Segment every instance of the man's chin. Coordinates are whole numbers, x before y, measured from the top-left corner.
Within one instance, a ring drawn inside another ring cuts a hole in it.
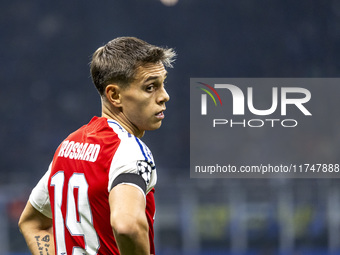
[[[160,128],[162,124],[162,121],[160,121],[152,125],[146,129],[144,130],[153,131],[151,130],[156,130]]]

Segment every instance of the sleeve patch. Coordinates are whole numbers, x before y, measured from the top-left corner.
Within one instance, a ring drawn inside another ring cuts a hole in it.
[[[137,163],[137,169],[138,173],[144,180],[147,186],[148,185],[149,185],[151,177],[152,167],[149,162],[148,162],[144,160],[138,160]]]

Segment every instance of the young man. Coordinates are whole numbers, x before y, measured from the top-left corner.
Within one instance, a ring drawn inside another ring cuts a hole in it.
[[[159,128],[164,118],[165,104],[170,98],[163,85],[167,74],[164,66],[170,67],[175,55],[173,50],[151,45],[139,39],[131,37],[123,37],[112,40],[93,54],[91,65],[91,73],[93,81],[101,97],[102,105],[102,117],[95,117],[87,124],[68,136],[59,146],[47,171],[32,192],[19,221],[19,227],[32,254],[154,254],[153,229],[153,221],[155,206],[153,193],[157,178],[155,164],[150,150],[140,139],[146,130],[154,130]]]

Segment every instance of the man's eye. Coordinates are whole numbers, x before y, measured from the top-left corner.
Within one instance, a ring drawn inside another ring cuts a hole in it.
[[[152,83],[150,86],[149,84],[146,88],[147,93],[148,92],[152,92],[155,88],[155,87]]]

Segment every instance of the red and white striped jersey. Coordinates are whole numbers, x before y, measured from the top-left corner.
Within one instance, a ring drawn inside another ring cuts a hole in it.
[[[60,145],[56,151],[48,170],[31,193],[29,201],[36,209],[48,217],[53,218],[53,227],[55,240],[56,254],[119,254],[110,223],[110,210],[108,200],[109,193],[113,186],[123,183],[137,187],[146,195],[146,214],[149,225],[150,253],[155,254],[153,224],[155,211],[154,188],[157,180],[156,169],[151,151],[141,140],[127,132],[118,122],[101,117],[94,117],[89,123],[68,136]]]

